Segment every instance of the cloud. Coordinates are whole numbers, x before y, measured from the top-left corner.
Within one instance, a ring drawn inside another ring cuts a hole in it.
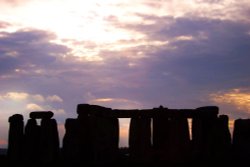
[[[250,36],[245,34],[249,33],[248,23],[202,18],[190,18],[186,17],[176,18],[164,16],[160,17],[144,15],[139,15],[145,19],[152,20],[153,24],[149,25],[137,24],[122,24],[123,28],[134,30],[146,35],[144,39],[136,40],[119,41],[118,44],[128,45],[120,50],[112,50],[109,48],[103,48],[98,54],[102,61],[90,61],[72,56],[72,53],[64,46],[49,42],[56,37],[46,32],[34,33],[39,30],[23,31],[19,31],[21,37],[15,39],[21,43],[22,39],[29,45],[22,45],[22,52],[17,49],[15,54],[5,55],[5,58],[18,63],[8,72],[4,72],[3,76],[11,75],[17,78],[5,78],[2,82],[3,87],[12,87],[17,85],[23,89],[27,89],[31,88],[44,94],[57,94],[65,102],[70,103],[64,109],[66,112],[71,110],[77,103],[88,102],[97,102],[104,105],[109,105],[113,107],[155,107],[161,105],[168,105],[174,107],[197,107],[196,104],[204,104],[208,103],[208,94],[223,89],[228,89],[246,86],[249,81],[247,71],[249,71],[248,58]],[[33,50],[28,48],[36,48],[38,53],[40,52],[40,58],[27,58]],[[85,40],[85,47],[94,48],[99,46],[93,44],[88,46]],[[37,41],[41,41],[42,45],[28,44]],[[109,101],[93,101],[96,99],[108,99],[113,99]],[[7,34],[6,39],[12,35],[17,36],[17,33]],[[86,97],[87,92],[91,92],[92,98]],[[82,43],[78,41],[78,46]],[[10,46],[6,44],[6,49]],[[47,96],[42,96],[46,100]],[[21,48],[18,44],[17,48]],[[126,101],[120,99],[126,99]]]
[[[248,71],[250,71],[249,64],[248,66],[250,47],[249,24],[240,20],[236,21],[204,18],[200,17],[183,17],[177,18],[162,16],[164,17],[148,16],[139,15],[143,18],[152,20],[156,24],[147,25],[136,23],[122,23],[119,25],[116,21],[116,25],[145,34],[145,41],[156,41],[169,42],[165,45],[155,46],[150,45],[146,42],[139,47],[129,47],[123,50],[122,53],[134,56],[123,56],[118,52],[101,52],[108,57],[104,57],[104,62],[110,65],[104,71],[114,77],[108,80],[117,84],[119,80],[124,97],[127,97],[126,90],[132,94],[134,99],[150,106],[162,104],[174,107],[199,107],[197,105],[203,105],[214,104],[210,100],[209,94],[216,91],[234,89],[235,87],[244,88],[249,85]],[[135,61],[132,57],[136,57],[135,49],[146,55]],[[115,72],[107,72],[107,69],[116,69]],[[225,109],[221,113],[227,113]],[[134,64],[134,66],[129,66],[129,64]],[[134,85],[138,85],[134,90]],[[127,84],[128,89],[124,88]],[[130,77],[134,74],[133,78]],[[133,41],[127,41],[128,43]]]
[[[58,108],[60,109],[58,109],[53,107],[53,106],[48,105],[44,105],[42,106],[34,103],[30,103],[26,105],[26,110],[30,112],[37,111],[52,111],[55,115],[56,117],[62,115],[66,114],[65,113],[65,110],[63,109]]]
[[[250,38],[245,33],[249,31],[248,24],[242,23],[237,23],[229,21],[210,20],[199,18],[183,18],[175,19],[175,21],[170,24],[168,23],[164,24],[165,17],[160,19],[156,24],[162,23],[162,28],[156,29],[152,29],[148,35],[148,39],[168,40],[173,49],[169,49],[163,47],[157,50],[151,57],[155,60],[156,64],[154,70],[156,71],[165,69],[165,71],[176,76],[174,77],[181,76],[193,81],[197,80],[193,83],[201,85],[202,80],[207,83],[212,83],[208,81],[213,78],[215,80],[221,80],[224,86],[223,81],[241,77],[246,79],[247,75],[246,71],[249,71],[247,63]],[[192,40],[175,40],[183,36],[192,38]],[[138,24],[138,31],[142,31],[147,30],[147,27],[141,27]],[[215,73],[218,75],[211,75]],[[163,68],[156,68],[161,67]]]
[[[3,100],[3,99],[10,100],[15,100],[19,101],[26,100],[28,97],[30,95],[24,92],[7,92],[6,94],[0,95],[0,99]]]
[[[11,24],[7,22],[0,21],[0,29],[4,29],[10,26],[11,26]]]
[[[84,61],[80,62],[71,62],[75,69],[66,69],[61,75],[72,84],[76,85],[75,89],[90,91],[95,98],[85,99],[85,101],[93,102],[96,99],[127,99],[140,104],[144,107],[155,107],[161,104],[171,107],[199,107],[196,105],[206,105],[211,103],[209,94],[220,90],[231,89],[238,87],[246,87],[249,83],[248,75],[249,67],[248,63],[249,61],[250,36],[246,34],[249,32],[249,24],[240,21],[234,22],[227,20],[221,20],[201,18],[189,18],[185,17],[181,18],[161,17],[150,17],[155,20],[155,25],[150,26],[138,24],[133,25],[129,24],[124,27],[140,32],[145,33],[147,37],[142,45],[134,47],[128,47],[120,51],[104,50],[98,54],[104,59],[100,62],[91,63]],[[149,45],[146,40],[157,41],[168,41],[168,45]],[[112,106],[119,106],[119,102],[111,101],[97,101],[100,104],[106,105],[117,104]],[[135,54],[142,52],[145,56],[136,59]],[[122,41],[125,43],[131,43],[137,41]],[[72,90],[72,95],[78,92]],[[120,102],[126,104],[126,102]]]
[[[1,107],[0,118],[1,118],[6,122],[9,116],[10,116],[17,113],[24,115],[24,118],[27,119],[28,117],[29,112],[36,111],[53,111],[57,118],[65,114],[65,110],[62,108],[62,104],[58,104],[58,99],[60,103],[62,99],[57,95],[49,95],[46,97],[54,97],[48,99],[43,96],[44,95],[38,94],[32,94],[25,92],[8,92],[0,94],[0,103]]]
[[[5,5],[17,6],[22,5],[25,3],[29,2],[29,0],[0,0],[0,4]]]
[[[217,103],[218,104],[227,104],[235,106],[238,110],[244,111],[248,113],[250,113],[250,90],[248,89],[232,89],[227,91],[214,93],[209,96],[211,96],[211,100]]]
[[[143,1],[137,12],[130,3],[124,3],[127,12],[131,10],[130,15],[126,18],[119,15],[111,16],[103,16],[104,21],[111,27],[136,35],[111,43],[101,43],[90,41],[82,41],[71,39],[62,40],[59,45],[56,34],[46,31],[34,29],[24,29],[13,32],[0,32],[0,78],[1,90],[0,102],[3,106],[1,116],[6,118],[13,113],[29,111],[41,109],[54,111],[57,120],[62,123],[66,117],[76,117],[76,105],[80,103],[88,103],[101,105],[114,108],[152,108],[161,105],[171,108],[193,108],[213,104],[220,105],[221,113],[231,114],[234,118],[241,116],[248,117],[249,113],[244,111],[248,110],[247,102],[240,103],[238,99],[247,99],[249,91],[243,88],[248,88],[250,81],[249,76],[250,28],[245,14],[239,19],[240,13],[247,12],[247,4],[243,8],[240,2],[230,4],[226,1],[216,1],[212,0],[206,1],[195,0],[187,2],[169,1],[160,2]],[[0,22],[0,28],[4,29],[9,24]],[[240,92],[234,92],[234,88],[239,88]],[[229,110],[227,105],[235,107]],[[121,133],[126,135],[126,129]],[[131,16],[135,20],[128,20]],[[226,2],[226,6],[220,5]],[[153,8],[155,10],[144,10]],[[238,112],[232,111],[236,108]],[[233,93],[236,97],[232,98]],[[227,12],[231,10],[235,12]]]
[[[39,70],[47,67],[57,60],[56,59],[66,53],[67,53],[68,49],[67,47],[50,42],[51,40],[55,39],[55,35],[52,33],[40,30],[28,29],[23,29],[12,33],[0,32],[0,43],[2,47],[0,49],[1,58],[0,59],[0,67],[1,71],[0,74],[13,73],[20,74],[39,73]]]
[[[43,95],[39,94],[30,94],[26,92],[5,92],[7,93],[0,94],[0,100],[6,100],[23,101],[27,100],[41,102],[41,103],[44,102],[63,102],[63,100],[60,96],[56,95],[51,95],[47,96],[47,98],[46,99]]]
[[[51,95],[53,96],[49,96],[45,99],[51,102],[63,102],[63,99],[60,97],[56,95]]]
[[[36,95],[31,95],[31,98],[35,101],[41,102],[45,102],[45,98],[43,96],[39,94],[34,94]]]
[[[44,110],[43,107],[42,107],[38,105],[33,103],[30,103],[26,105],[26,109],[29,111],[43,111]]]
[[[115,98],[97,98],[99,99],[94,99],[89,101],[90,104],[93,104],[100,105],[113,108],[115,107],[117,109],[135,109],[140,108],[143,106],[140,103],[132,100],[127,99]]]

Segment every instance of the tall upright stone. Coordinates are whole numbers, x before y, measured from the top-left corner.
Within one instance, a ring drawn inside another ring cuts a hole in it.
[[[65,134],[63,140],[63,157],[65,161],[69,162],[78,163],[81,161],[80,156],[80,135],[80,124],[79,120],[70,118],[67,118],[65,124]]]
[[[79,141],[80,159],[81,163],[91,163],[93,160],[93,148],[92,141],[90,133],[91,133],[90,120],[89,110],[90,105],[84,104],[78,104],[77,107],[77,112],[78,116],[77,119],[79,122],[79,130],[78,128],[79,136]]]
[[[25,127],[25,141],[24,160],[31,162],[36,162],[40,160],[40,156],[41,146],[40,147],[41,141],[41,128],[37,123],[36,119],[29,119]]]
[[[147,163],[152,161],[152,154],[151,135],[151,119],[149,118],[145,118],[138,117],[134,118],[131,118],[129,132],[129,148],[131,160],[135,162],[142,163]]]
[[[233,148],[234,156],[238,161],[243,162],[248,165],[250,164],[249,158],[250,154],[250,119],[237,119],[236,121],[235,119],[233,134]]]
[[[82,154],[84,159],[89,163],[111,163],[116,161],[117,156],[118,152],[119,136],[119,123],[117,118],[112,118],[105,116],[111,109],[95,105],[79,104],[77,107],[78,118],[80,122],[80,135],[81,141],[80,145]]]
[[[190,145],[190,139],[189,132],[188,123],[186,118],[182,117],[177,113],[177,117],[170,117],[156,116],[153,121],[153,144],[156,151],[156,160],[158,159],[159,162],[171,162],[169,163],[185,162],[188,158],[188,153]]]
[[[59,151],[59,138],[58,134],[57,123],[55,119],[51,119],[45,118],[41,120],[41,161],[46,163],[49,162],[53,162],[57,160],[58,159]]]
[[[217,119],[218,107],[204,107],[196,109],[199,111],[198,115],[194,116],[192,122],[192,148],[193,158],[197,160],[204,161],[209,161],[214,155],[213,156],[214,150],[214,142],[216,139],[216,131],[215,131],[217,123]]]
[[[15,114],[9,117],[9,124],[10,124],[9,128],[8,145],[8,152],[7,152],[9,160],[14,161],[21,161],[22,159],[24,134],[23,130],[24,126],[23,120],[23,116],[19,114]]]
[[[190,140],[188,123],[187,118],[185,118],[181,116],[177,116],[173,118],[172,118],[169,120],[170,126],[169,142],[170,142],[168,150],[170,161],[176,163],[182,163],[186,162],[190,159],[189,155],[190,149]]]
[[[214,130],[215,134],[213,148],[214,154],[213,152],[214,158],[213,156],[214,161],[219,162],[226,162],[230,159],[231,155],[231,136],[228,124],[229,120],[228,116],[226,115],[220,115],[217,119],[216,125],[214,126]]]
[[[117,118],[110,118],[98,116],[91,115],[90,118],[90,127],[91,131],[90,135],[92,140],[91,144],[93,147],[93,162],[96,164],[110,164],[116,162],[118,157],[119,137],[119,122]]]

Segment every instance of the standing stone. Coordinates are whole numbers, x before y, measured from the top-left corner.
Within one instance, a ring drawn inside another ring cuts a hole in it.
[[[80,156],[80,160],[81,162],[87,164],[85,163],[89,163],[92,161],[93,153],[92,149],[93,147],[91,138],[90,133],[91,133],[89,115],[87,111],[83,112],[82,113],[83,109],[78,107],[77,111],[79,115],[78,116],[77,120],[79,121],[79,127],[78,131],[79,135],[79,144]]]
[[[65,161],[70,162],[80,162],[80,140],[79,125],[79,120],[70,118],[72,119],[66,119],[65,126],[65,134],[63,140],[63,156]]]
[[[192,121],[192,135],[193,157],[195,160],[202,161],[207,161],[212,160],[210,159],[215,156],[213,154],[214,152],[214,142],[216,139],[216,131],[217,119],[217,115],[215,114],[211,114],[205,110],[204,111],[203,113],[202,109],[200,115],[195,116]]]
[[[170,162],[179,163],[183,163],[189,160],[190,142],[189,130],[188,123],[187,119],[180,116],[176,116],[178,117],[171,118],[169,121],[170,128],[169,131],[169,147],[167,151],[169,156]]]
[[[119,123],[117,118],[110,118],[106,117],[108,113],[111,109],[100,106],[95,105],[83,104],[78,104],[77,108],[78,118],[80,125],[80,140],[81,158],[84,162],[89,163],[111,163],[116,161],[118,152],[119,138]]]
[[[131,118],[129,132],[129,147],[131,160],[134,162],[138,162],[143,163],[149,162],[152,160],[151,147],[151,119],[149,118],[144,118],[139,117],[135,118]]]
[[[14,161],[18,161],[22,160],[23,142],[24,135],[23,132],[24,123],[23,122],[23,116],[19,114],[15,114],[10,117],[9,118],[10,127],[9,128],[8,146],[8,152],[7,152],[9,160]]]
[[[56,160],[57,160],[59,153],[59,137],[58,135],[57,124],[55,119],[42,119],[41,124],[41,158],[42,162],[53,162]]]
[[[167,150],[169,146],[169,136],[170,132],[169,118],[165,116],[157,114],[153,119],[153,147],[155,152],[154,159],[155,161],[160,163],[164,160],[167,155],[166,156],[165,150]]]
[[[41,138],[41,127],[37,125],[37,123],[36,119],[29,119],[25,127],[25,146],[24,155],[25,155],[24,159],[29,161],[30,162],[37,162],[40,158],[40,154],[41,146],[40,148]]]
[[[249,164],[250,150],[250,119],[237,119],[234,124],[233,139],[233,146],[234,156],[237,161],[244,163]]]
[[[229,119],[227,115],[221,115],[217,118],[217,122],[215,126],[214,125],[215,138],[214,136],[213,152],[214,158],[213,156],[214,161],[219,162],[227,162],[229,159],[231,155],[231,136],[228,124]]]
[[[156,158],[158,158],[160,162],[164,162],[179,163],[184,162],[188,160],[188,155],[190,144],[190,140],[188,124],[187,119],[177,115],[177,117],[156,117],[154,118],[153,127],[153,141],[154,147],[156,150]]]
[[[92,140],[91,141],[93,157],[93,162],[96,164],[110,164],[116,162],[118,157],[119,145],[119,122],[117,118],[111,118],[96,116],[92,115],[91,117],[90,115],[90,127],[91,131],[90,135]]]

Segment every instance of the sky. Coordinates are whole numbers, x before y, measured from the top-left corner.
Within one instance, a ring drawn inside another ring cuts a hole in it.
[[[203,106],[217,105],[220,109],[218,114],[227,114],[230,119],[230,127],[233,127],[233,120],[241,118],[246,119],[250,117],[250,0],[244,0],[136,0],[0,0],[0,142],[0,147],[7,147],[8,133],[8,117],[16,113],[23,114],[25,124],[31,111],[49,110],[54,112],[54,117],[57,121],[61,140],[64,134],[64,124],[66,118],[77,118],[76,105],[82,103],[96,104],[117,109],[148,109],[161,106],[171,108],[197,108]],[[129,119],[120,119],[120,146],[127,146]]]

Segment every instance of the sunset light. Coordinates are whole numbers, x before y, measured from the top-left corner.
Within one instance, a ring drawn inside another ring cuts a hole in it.
[[[250,4],[249,0],[168,0],[162,1],[142,0],[12,0],[0,0],[0,108],[0,147],[7,147],[8,131],[8,118],[15,113],[23,114],[25,124],[31,111],[38,110],[53,111],[58,124],[61,141],[65,131],[64,126],[66,118],[77,118],[77,104],[89,103],[115,109],[151,109],[162,105],[168,108],[193,108],[216,105],[220,108],[219,113],[229,115],[231,130],[235,119],[250,117],[250,80],[249,76],[250,68],[249,64],[250,42]],[[120,146],[127,146],[129,119],[120,120],[122,142]]]

